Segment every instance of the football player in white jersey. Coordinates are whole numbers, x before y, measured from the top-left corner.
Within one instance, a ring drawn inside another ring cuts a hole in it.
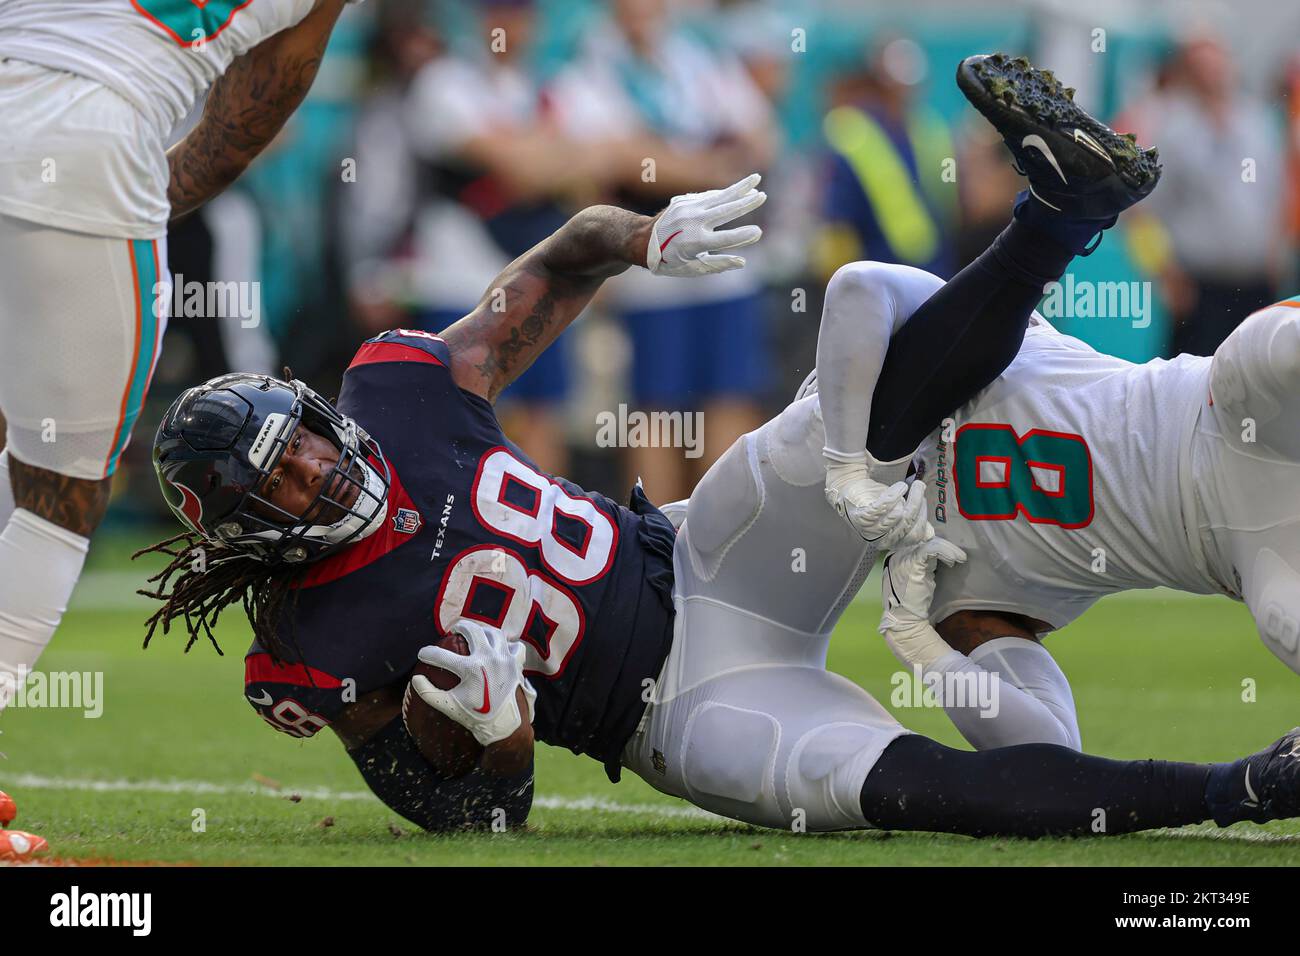
[[[57,627],[82,568],[89,537],[106,511],[110,481],[143,404],[166,325],[171,290],[165,242],[168,221],[189,213],[234,181],[280,129],[309,90],[344,0],[0,0],[0,329],[0,421],[7,422],[0,459],[0,708],[34,665]],[[206,107],[195,128],[169,151],[163,149],[172,131],[206,92]]]
[[[899,659],[930,677],[990,673],[1000,682],[999,711],[993,718],[973,703],[945,700],[946,710],[968,741],[980,749],[1039,742],[1081,747],[1069,683],[1037,637],[1072,621],[1105,593],[1164,586],[1194,593],[1221,593],[1248,604],[1266,646],[1292,669],[1300,673],[1300,297],[1250,315],[1211,357],[1187,356],[1136,364],[1102,354],[1053,328],[1035,312],[1015,361],[929,437],[914,460],[917,477],[926,481],[935,539],[886,560],[883,633]],[[829,286],[825,308],[876,325],[905,330],[910,313],[945,285],[940,278],[909,267],[856,262],[837,273]],[[1035,197],[1071,173],[1058,168],[1050,137],[1022,136],[1026,101],[1015,86],[1012,99],[969,97],[1000,130],[1027,174]],[[839,430],[867,427],[851,420],[854,395],[872,392],[874,377],[827,389],[834,356],[819,356],[820,389],[828,439]],[[1080,115],[1070,102],[1047,95],[1042,115],[1067,139]],[[827,496],[835,499],[836,462],[828,459]]]

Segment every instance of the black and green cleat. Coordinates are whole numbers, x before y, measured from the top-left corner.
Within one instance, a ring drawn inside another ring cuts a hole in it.
[[[1063,86],[1050,71],[1035,69],[1026,58],[996,54],[967,57],[958,65],[957,84],[968,100],[1001,134],[1022,173],[1028,178],[1031,193],[1047,206],[1075,219],[1106,220],[1141,200],[1155,188],[1161,172],[1156,148],[1142,149],[1131,134],[1119,134],[1073,103],[1074,89]]]

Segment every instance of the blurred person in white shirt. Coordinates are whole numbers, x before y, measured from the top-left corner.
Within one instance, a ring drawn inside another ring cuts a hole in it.
[[[474,308],[490,282],[509,262],[555,230],[567,218],[566,205],[588,203],[612,177],[618,161],[613,149],[597,148],[566,135],[549,119],[546,98],[529,64],[536,17],[533,0],[480,0],[479,28],[466,50],[432,58],[414,77],[404,108],[405,133],[419,168],[419,204],[412,230],[412,293],[422,329],[441,330]],[[507,391],[509,430],[544,471],[555,474],[567,468],[561,407],[569,388],[568,364],[563,344],[544,353]]]
[[[589,33],[575,62],[559,75],[549,91],[556,118],[574,138],[621,141],[625,158],[612,202],[647,213],[663,207],[674,194],[703,190],[769,164],[774,154],[775,140],[770,105],[740,61],[726,50],[713,49],[675,29],[666,0],[613,0],[608,18]],[[689,281],[628,273],[609,283],[607,303],[623,318],[633,343],[631,395],[636,411],[702,412],[703,448],[653,447],[629,440],[628,466],[657,501],[683,498],[719,452],[761,422],[760,400],[771,381],[758,269],[749,268]]]
[[[1217,39],[1202,34],[1183,45],[1179,57],[1176,87],[1162,99],[1159,114],[1149,116],[1146,134],[1160,143],[1164,173],[1161,187],[1145,211],[1160,220],[1168,234],[1170,261],[1163,271],[1164,286],[1176,323],[1172,352],[1211,356],[1242,318],[1275,301],[1286,249],[1284,210],[1284,154],[1277,121],[1259,97],[1241,90],[1232,56]]]

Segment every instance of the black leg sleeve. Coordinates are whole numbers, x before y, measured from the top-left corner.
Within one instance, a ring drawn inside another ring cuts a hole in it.
[[[893,337],[873,396],[867,448],[878,461],[893,461],[912,452],[949,415],[1000,375],[1018,353],[1031,314],[1044,293],[1043,286],[1062,277],[1074,254],[1015,218],[987,250],[925,301]]]
[[[530,812],[533,795],[533,768],[515,778],[502,778],[477,769],[466,775],[452,779],[443,778],[423,757],[401,718],[397,718],[359,747],[348,752],[370,788],[386,806],[429,832],[488,827],[500,825],[510,828],[522,825]]]
[[[1020,837],[1108,835],[1201,822],[1210,817],[1204,794],[1211,766],[1150,760],[1117,761],[1084,754],[1057,745],[1030,744],[978,752],[958,751],[918,735],[907,735],[891,743],[868,776],[861,795],[862,812],[872,825],[884,829],[946,832],[975,836],[1016,836]]]

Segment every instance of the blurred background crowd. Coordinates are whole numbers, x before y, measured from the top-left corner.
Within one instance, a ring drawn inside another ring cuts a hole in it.
[[[372,0],[347,10],[308,102],[240,184],[170,235],[170,267],[185,280],[259,282],[260,314],[252,318],[174,315],[156,379],[117,488],[116,521],[155,518],[160,504],[147,456],[160,412],[182,388],[230,369],[278,372],[284,364],[328,396],[361,340],[388,327],[440,330],[473,307],[499,270],[585,205],[607,201],[652,214],[677,193],[721,187],[756,169],[765,175],[764,241],[748,250],[749,268],[700,280],[664,280],[635,269],[608,283],[583,320],[506,392],[498,406],[507,431],[544,468],[621,498],[638,474],[655,502],[680,499],[728,444],[786,402],[812,365],[824,282],[840,264],[859,258],[914,264],[948,277],[975,257],[1005,224],[1019,181],[1000,142],[962,99],[951,78],[960,57],[985,50],[1023,53],[1068,79],[1087,109],[1160,149],[1165,171],[1161,187],[1072,269],[1076,281],[1150,283],[1151,299],[1139,314],[1048,316],[1057,326],[1105,351],[1136,361],[1187,351],[1207,355],[1248,312],[1297,290],[1300,185],[1300,10],[1285,4],[932,2],[882,3],[775,0]],[[622,404],[637,411],[703,412],[703,456],[689,458],[681,448],[598,448],[597,416]]]

